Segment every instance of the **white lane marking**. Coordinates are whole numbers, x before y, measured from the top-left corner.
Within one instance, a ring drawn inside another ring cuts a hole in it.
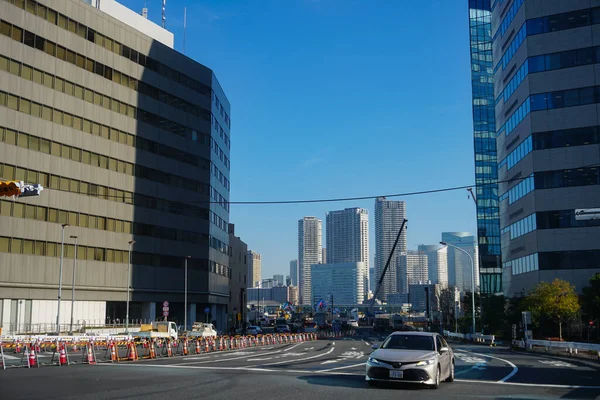
[[[316,347],[307,347],[309,348],[305,348],[302,350],[309,351],[307,350],[312,350]]]
[[[364,341],[365,345],[369,346],[369,343],[365,341],[365,343]]]
[[[488,384],[496,384],[510,386],[536,387],[554,388],[575,389],[600,389],[600,386],[569,385],[551,384],[530,383],[508,382],[495,381],[481,380],[471,380],[455,379],[456,382],[472,383],[481,384],[483,383]]]
[[[301,345],[301,343],[299,343],[283,350],[285,352],[286,352],[292,349]]]
[[[219,370],[224,370],[256,372],[270,372],[310,374],[319,373],[337,375],[360,376],[364,376],[364,373],[339,372],[328,370],[321,371],[319,370],[300,370],[278,369],[273,369],[246,367],[218,367],[206,366],[166,365],[146,364],[142,367],[169,368],[194,369]],[[558,388],[571,389],[600,389],[600,386],[586,386],[568,385],[546,384],[520,383],[495,381],[481,380],[470,380],[456,379],[455,382],[482,384],[493,384],[513,386],[536,387]],[[141,364],[123,364],[101,363],[97,366],[116,367],[135,367],[139,368]]]
[[[272,357],[268,357],[264,358],[255,358],[249,359],[246,361],[262,361],[271,360],[274,358]]]
[[[211,360],[195,362],[179,364],[171,364],[174,365],[180,365],[195,364],[199,364],[210,363],[228,361],[241,359],[248,358],[256,355],[254,354],[250,354],[252,355],[246,355],[238,357],[230,357]],[[280,353],[282,351],[280,350],[269,353],[263,353],[260,355],[264,356],[272,354]]]
[[[487,354],[476,353],[474,352],[463,350],[458,350],[461,351],[471,353],[479,356],[486,357],[498,360],[503,362],[511,366],[513,369],[510,373],[498,381],[497,382],[501,383],[505,383],[508,379],[512,378],[518,371],[518,367],[513,363],[505,359],[504,359],[494,356]]]
[[[319,358],[328,354],[330,354],[334,351],[335,347],[332,347],[329,351],[318,355],[304,358],[290,360],[286,360],[278,362],[263,364],[263,366],[276,365],[287,363],[302,361],[318,358]]]
[[[556,367],[561,367],[576,368],[576,366],[567,362],[563,361],[555,360],[538,360],[538,362]]]
[[[317,370],[317,372],[321,373],[328,372],[336,370],[346,369],[365,365],[365,363],[360,363],[358,364],[357,364],[346,366],[339,367],[322,370]]]
[[[332,342],[332,346],[335,346],[335,342]]]

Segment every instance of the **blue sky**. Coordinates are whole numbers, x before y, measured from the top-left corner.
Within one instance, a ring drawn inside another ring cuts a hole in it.
[[[187,55],[214,70],[232,105],[231,201],[249,201],[330,198],[392,194],[474,183],[467,1],[343,0],[167,0],[167,28],[175,33],[176,48],[181,51],[183,39],[183,8],[187,5]],[[250,247],[263,255],[263,278],[276,273],[289,273],[289,260],[297,258],[297,221],[304,216],[317,216],[325,221],[325,212],[350,207],[363,207],[369,209],[371,258],[374,252],[374,200],[298,205],[231,205],[231,220],[236,226],[236,232]],[[409,248],[439,242],[443,231],[476,231],[474,204],[465,189],[455,192],[400,198],[407,202]],[[160,22],[160,0],[148,0],[149,19]],[[119,0],[132,9],[141,10],[144,0]]]

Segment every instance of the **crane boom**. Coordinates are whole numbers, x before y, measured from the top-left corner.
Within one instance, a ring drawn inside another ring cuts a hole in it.
[[[368,308],[368,311],[371,311],[378,293],[381,287],[383,280],[388,269],[397,245],[401,236],[401,234],[408,220],[404,219],[400,228],[399,231],[385,265],[382,273],[377,284],[376,289],[373,295],[373,297]]]

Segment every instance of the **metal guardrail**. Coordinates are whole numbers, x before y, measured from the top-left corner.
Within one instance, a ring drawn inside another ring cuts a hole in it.
[[[595,352],[598,358],[600,358],[600,344],[577,342],[566,342],[543,340],[529,340],[525,341],[521,340],[513,340],[512,342],[513,346],[525,349],[531,349],[534,347],[543,347],[547,351],[552,348],[563,349],[570,354],[578,354],[579,351],[586,351]]]
[[[465,334],[447,331],[443,331],[444,336],[451,338],[470,341],[474,342],[479,343],[494,345],[495,343],[495,335],[485,335],[477,333],[475,334]]]

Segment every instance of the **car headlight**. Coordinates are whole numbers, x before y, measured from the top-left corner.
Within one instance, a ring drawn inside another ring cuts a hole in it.
[[[423,360],[417,363],[416,366],[425,366],[430,365],[435,363],[435,359],[430,359],[426,360]]]
[[[379,361],[376,359],[372,357],[369,357],[368,360],[369,363],[374,364],[379,364]]]

